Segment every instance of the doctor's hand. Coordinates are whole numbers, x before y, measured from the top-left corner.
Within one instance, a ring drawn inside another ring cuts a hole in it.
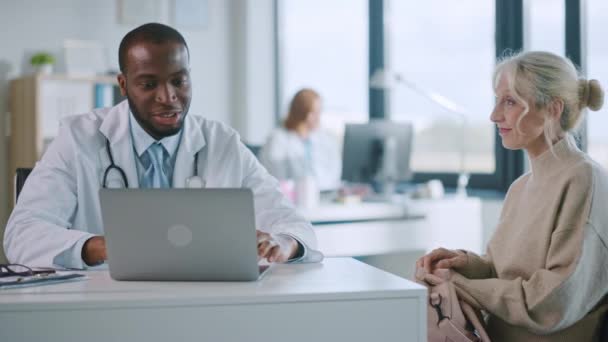
[[[416,265],[417,271],[416,273],[417,279],[420,268],[427,273],[432,273],[437,269],[444,269],[461,268],[466,266],[468,262],[468,256],[464,251],[458,250],[450,250],[443,248],[438,248],[417,260]]]
[[[294,257],[298,249],[298,242],[293,238],[287,235],[281,234],[271,234],[258,230],[256,232],[257,237],[258,255],[258,259],[267,259],[269,263],[275,262],[282,263]]]
[[[101,236],[96,236],[87,240],[83,246],[82,251],[82,258],[85,263],[89,266],[93,266],[99,264],[103,262],[107,259],[106,249],[105,238]]]

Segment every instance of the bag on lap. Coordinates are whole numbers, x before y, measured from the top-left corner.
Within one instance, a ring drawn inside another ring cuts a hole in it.
[[[442,281],[436,285],[421,279],[425,278],[424,270],[417,270],[417,282],[427,287],[428,291],[427,316],[427,338],[429,342],[489,342],[490,340],[484,326],[480,311],[475,309],[469,304],[458,298],[454,284],[448,280],[450,270],[438,270],[431,276],[435,279]]]

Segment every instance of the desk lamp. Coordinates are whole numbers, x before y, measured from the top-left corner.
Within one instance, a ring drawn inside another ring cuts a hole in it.
[[[459,174],[457,182],[457,196],[466,197],[466,188],[468,184],[469,176],[465,169],[465,138],[468,112],[462,107],[456,104],[444,96],[431,90],[426,89],[404,78],[399,74],[379,68],[375,70],[370,79],[370,87],[377,89],[392,89],[399,85],[407,88],[426,98],[460,119],[461,123],[461,136],[459,162]]]

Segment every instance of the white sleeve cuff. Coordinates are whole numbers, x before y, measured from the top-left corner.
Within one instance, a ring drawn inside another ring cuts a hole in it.
[[[87,240],[95,236],[96,235],[88,234],[75,241],[77,242],[70,248],[64,251],[58,255],[53,259],[53,264],[57,266],[62,268],[73,269],[85,269],[89,267],[86,264],[82,259],[82,250],[84,245]]]
[[[299,246],[303,249],[303,253],[299,256],[288,260],[287,263],[317,263],[322,261],[324,257],[321,252],[310,248],[297,237],[291,234],[285,233],[279,233],[279,234],[291,237],[296,240]]]

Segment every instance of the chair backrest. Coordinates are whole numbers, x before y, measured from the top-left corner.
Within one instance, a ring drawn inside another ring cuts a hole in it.
[[[14,203],[16,204],[20,193],[24,185],[27,178],[31,172],[33,168],[18,168],[16,169],[15,178],[15,194]]]
[[[245,146],[257,157],[259,158],[259,153],[262,147],[261,145],[255,145],[249,144],[244,142]]]
[[[601,327],[600,330],[600,341],[608,341],[608,314],[607,312],[604,316],[603,322]]]

